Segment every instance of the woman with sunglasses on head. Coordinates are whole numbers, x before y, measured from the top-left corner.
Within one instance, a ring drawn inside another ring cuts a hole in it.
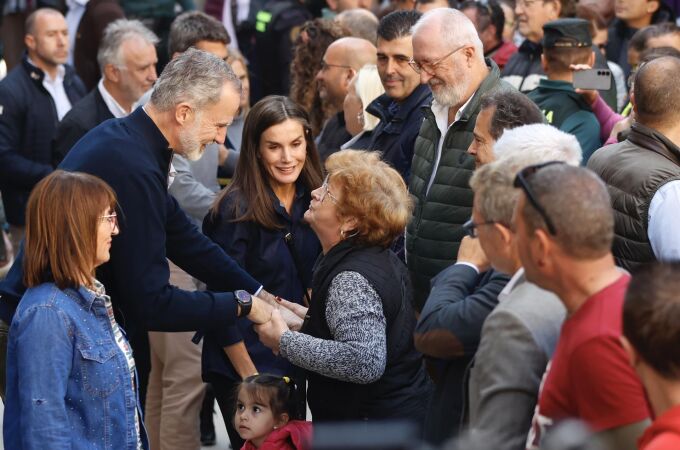
[[[24,265],[24,283],[28,288],[20,302],[10,326],[7,363],[7,392],[4,420],[4,442],[6,448],[16,450],[37,448],[50,449],[114,449],[136,450],[149,448],[142,422],[134,358],[124,333],[116,321],[110,298],[95,277],[95,269],[109,260],[112,237],[118,234],[115,193],[103,180],[87,174],[57,170],[40,182],[31,193],[27,207]]]
[[[422,356],[414,349],[413,336],[415,317],[411,303],[410,279],[405,264],[389,249],[395,238],[400,235],[410,217],[412,204],[405,184],[400,174],[380,159],[379,153],[354,150],[343,150],[329,156],[326,162],[328,176],[321,187],[313,191],[311,204],[304,216],[321,241],[323,255],[316,263],[312,286],[312,300],[309,309],[283,302],[306,320],[300,332],[291,331],[281,319],[279,312],[275,310],[270,326],[256,327],[261,340],[294,364],[306,369],[308,381],[307,397],[314,421],[378,420],[392,418],[410,420],[422,424],[430,388],[422,363]]]
[[[312,266],[321,248],[315,234],[303,220],[303,215],[310,201],[311,191],[322,184],[321,167],[306,112],[289,98],[280,96],[269,96],[261,100],[252,107],[245,120],[240,157],[231,185],[224,191],[204,221],[203,231],[243,267],[261,280],[265,289],[280,297],[302,303],[311,284]],[[258,372],[296,377],[292,365],[261,344],[249,320],[241,319],[237,325],[216,333],[207,334],[203,349],[203,378],[212,384],[225,421],[233,448],[241,448],[243,442],[230,419],[234,417],[234,389],[243,379]]]

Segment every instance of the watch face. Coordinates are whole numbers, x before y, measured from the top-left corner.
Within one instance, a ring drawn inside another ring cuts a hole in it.
[[[251,294],[244,290],[239,290],[235,291],[235,296],[238,301],[249,303],[251,300]]]

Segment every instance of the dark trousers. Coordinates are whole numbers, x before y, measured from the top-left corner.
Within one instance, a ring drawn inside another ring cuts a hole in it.
[[[241,381],[235,381],[218,374],[212,373],[206,379],[212,386],[214,394],[223,417],[225,425],[231,444],[232,449],[239,449],[243,446],[245,442],[240,436],[234,426],[234,422],[235,406],[237,398],[237,390]]]

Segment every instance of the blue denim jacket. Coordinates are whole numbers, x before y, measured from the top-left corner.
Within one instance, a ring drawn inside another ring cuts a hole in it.
[[[139,413],[142,447],[149,448],[143,425],[138,395],[133,387],[125,356],[116,344],[103,299],[85,288],[60,290],[50,282],[26,290],[13,318],[10,328],[7,361],[7,384],[3,434],[5,448],[14,450],[35,449],[92,449],[137,450],[137,438],[135,419],[135,408]]]

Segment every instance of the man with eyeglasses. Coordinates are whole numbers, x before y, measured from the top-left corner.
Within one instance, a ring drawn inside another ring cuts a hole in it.
[[[468,183],[474,167],[474,158],[467,154],[482,98],[487,92],[513,89],[501,80],[497,64],[483,56],[483,47],[473,23],[458,10],[444,8],[431,11],[422,16],[413,28],[413,58],[410,65],[420,74],[421,83],[429,85],[434,98],[430,108],[424,109],[425,117],[415,142],[409,189],[415,201],[415,208],[405,236],[406,258],[414,289],[414,306],[418,312],[422,309],[430,289],[430,279],[455,262],[459,244],[464,235],[462,226],[471,215],[472,195]]]
[[[352,137],[345,128],[343,109],[344,98],[347,94],[350,81],[365,64],[376,64],[376,47],[365,39],[353,37],[343,37],[330,44],[323,57],[321,68],[315,78],[317,83],[321,100],[331,115],[325,124],[318,138],[317,147],[322,161],[335,152]]]
[[[378,26],[377,55],[377,67],[385,92],[366,107],[368,113],[380,118],[380,122],[373,131],[369,149],[382,152],[382,157],[401,173],[405,180],[409,179],[414,146],[423,118],[422,108],[430,104],[432,97],[428,86],[420,83],[420,75],[409,66],[413,53],[411,29],[422,15],[415,11],[395,11],[382,18]]]
[[[441,439],[454,435],[458,429],[465,404],[463,394],[467,391],[465,378],[480,342],[482,326],[497,305],[501,291],[509,293],[517,281],[519,265],[514,259],[513,231],[510,226],[513,205],[507,203],[517,196],[512,186],[514,173],[508,174],[500,169],[483,169],[487,164],[473,174],[471,182],[475,195],[472,218],[462,226],[467,235],[461,243],[456,263],[443,271],[433,279],[431,291],[417,325],[414,340],[417,349],[432,359],[437,358],[435,366],[439,377],[426,422],[426,437],[436,443]],[[511,441],[524,443],[534,407],[519,403],[513,406],[516,412],[512,419],[507,417],[507,409],[494,407],[499,404],[503,405],[514,394],[504,392],[520,385],[524,388],[531,385],[532,379],[524,376],[533,373],[536,393],[545,365],[539,371],[533,363],[541,360],[539,356],[518,350],[521,345],[514,347],[520,352],[519,361],[528,354],[528,359],[514,377],[495,378],[492,373],[514,372],[512,368],[500,368],[495,365],[509,361],[496,355],[496,334],[486,344],[490,347],[481,362],[478,387],[471,386],[469,415],[474,434],[466,437],[460,448],[512,448],[505,445],[472,446],[480,443],[480,439],[495,439],[495,433]],[[494,157],[498,157],[496,168],[517,165],[516,171],[528,164],[555,159],[578,165],[581,159],[581,150],[575,138],[546,124],[534,124],[511,129],[502,135],[494,148]],[[506,335],[503,342],[497,345],[507,344],[509,350],[514,344]],[[507,327],[494,330],[501,333],[509,330],[511,323],[507,322]],[[508,401],[512,404],[524,397],[520,395]],[[546,312],[544,305],[531,310]],[[513,274],[513,281],[509,287],[504,287]],[[522,163],[506,163],[513,158]],[[516,311],[511,307],[506,307],[506,313]],[[485,175],[478,175],[481,169]]]
[[[614,231],[614,218],[607,189],[603,182],[590,170],[553,161],[521,169],[513,184],[521,190],[513,216],[518,252],[527,280],[558,296],[568,312],[556,348],[543,380],[527,443],[527,449],[540,449],[547,432],[559,421],[570,417],[582,420],[608,448],[631,450],[636,449],[636,440],[648,424],[650,414],[641,383],[629,363],[621,343],[623,299],[631,276],[615,265],[611,250]]]

